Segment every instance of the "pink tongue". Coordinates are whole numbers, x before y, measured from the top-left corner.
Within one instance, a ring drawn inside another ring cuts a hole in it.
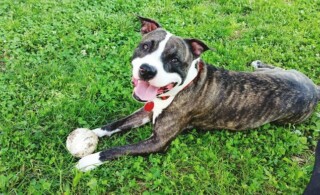
[[[134,81],[135,86],[134,91],[136,96],[137,95],[141,100],[146,101],[150,101],[156,98],[157,92],[159,88],[152,86],[147,82],[140,80],[138,81]]]

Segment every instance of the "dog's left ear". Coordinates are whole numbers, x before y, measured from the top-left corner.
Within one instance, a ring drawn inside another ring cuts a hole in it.
[[[192,52],[195,57],[197,58],[204,52],[208,50],[213,50],[206,45],[206,44],[201,41],[197,39],[184,39],[184,40],[188,45]]]
[[[146,34],[157,29],[157,28],[161,28],[160,24],[157,22],[151,19],[146,18],[139,16],[138,17],[141,23],[141,27],[140,31],[142,35]]]

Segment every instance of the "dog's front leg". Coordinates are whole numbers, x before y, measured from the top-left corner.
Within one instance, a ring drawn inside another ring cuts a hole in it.
[[[127,130],[141,126],[149,122],[151,117],[151,113],[146,111],[142,108],[132,114],[124,118],[111,123],[104,126],[100,128],[94,129],[93,131],[96,135],[100,137],[105,136],[110,136],[115,133]]]
[[[84,157],[80,160],[76,166],[76,168],[82,171],[87,171],[93,169],[99,165],[103,164],[103,162],[108,160],[112,160],[124,155],[145,155],[145,154],[161,152],[165,151],[170,143],[176,136],[180,131],[179,127],[176,125],[170,125],[168,126],[164,125],[156,127],[152,135],[149,139],[143,141],[135,144],[117,147],[105,150],[105,151],[95,153]]]

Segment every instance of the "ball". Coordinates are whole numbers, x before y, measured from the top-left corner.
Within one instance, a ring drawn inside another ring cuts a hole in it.
[[[78,157],[83,157],[92,153],[96,150],[98,142],[98,136],[92,131],[86,128],[78,128],[71,132],[67,138],[66,145],[68,150],[73,156]]]

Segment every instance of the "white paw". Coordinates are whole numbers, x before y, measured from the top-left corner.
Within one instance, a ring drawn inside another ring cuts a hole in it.
[[[96,152],[98,153],[91,154],[84,157],[79,160],[76,166],[77,169],[84,172],[91,170],[102,164],[103,164],[103,162],[99,160],[100,156],[100,152]]]
[[[116,129],[112,131],[104,130],[100,129],[102,128],[98,128],[93,130],[92,130],[98,137],[109,136],[111,136],[113,134],[121,131],[120,129]]]
[[[261,66],[262,62],[260,60],[256,60],[252,62],[251,65],[253,67],[256,69],[261,68]]]

